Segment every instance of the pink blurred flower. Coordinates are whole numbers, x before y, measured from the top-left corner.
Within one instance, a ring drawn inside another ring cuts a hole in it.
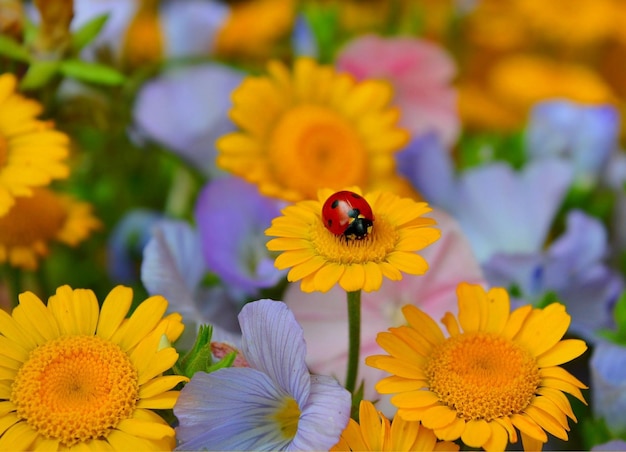
[[[456,71],[455,63],[449,54],[442,48],[435,44],[422,39],[403,37],[386,38],[374,35],[366,35],[349,42],[340,52],[337,59],[337,67],[352,74],[358,79],[374,78],[385,79],[393,85],[395,92],[394,102],[402,111],[401,124],[417,137],[429,132],[435,132],[448,150],[457,140],[460,128],[460,123],[457,111],[457,94],[451,83]]]
[[[392,416],[396,409],[374,389],[374,385],[387,374],[383,371],[369,367],[364,364],[365,357],[383,352],[376,342],[377,334],[393,326],[398,326],[405,322],[400,308],[407,304],[415,304],[437,320],[441,319],[447,310],[455,314],[457,310],[456,286],[460,282],[484,284],[482,273],[468,243],[455,220],[441,211],[435,210],[432,215],[436,220],[443,236],[421,253],[431,266],[424,276],[405,276],[399,281],[386,280],[378,292],[362,293],[361,334],[361,358],[357,386],[361,380],[365,379],[365,398],[369,400],[382,399],[377,406],[388,416]],[[314,292],[309,294],[301,292],[298,284],[290,284],[286,291],[284,301],[291,309],[303,329],[308,348],[307,363],[313,373],[333,376],[344,383],[347,363],[348,339],[346,294],[337,286],[326,293]]]

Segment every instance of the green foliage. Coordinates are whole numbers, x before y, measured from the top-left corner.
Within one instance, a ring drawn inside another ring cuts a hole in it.
[[[48,84],[57,73],[59,66],[59,62],[52,60],[45,60],[43,61],[33,61],[29,67],[25,75],[20,82],[20,89],[25,90],[33,90],[41,88],[45,85]]]
[[[86,62],[78,59],[69,59],[61,62],[59,66],[59,70],[63,75],[74,78],[84,82],[114,86],[124,84],[126,77],[122,73],[113,68],[103,64]]]
[[[0,55],[19,61],[24,62],[29,62],[31,58],[28,49],[12,39],[10,37],[0,34]]]
[[[197,372],[200,371],[209,373],[222,368],[231,367],[236,357],[236,352],[229,353],[217,362],[213,362],[213,357],[211,349],[211,340],[213,329],[211,325],[204,325],[200,327],[193,349],[184,356],[180,358],[174,368],[175,372],[181,375],[184,375],[190,378]]]
[[[109,17],[109,14],[103,14],[95,17],[83,25],[72,34],[72,48],[75,52],[79,52],[81,50],[95,39],[106,23]]]

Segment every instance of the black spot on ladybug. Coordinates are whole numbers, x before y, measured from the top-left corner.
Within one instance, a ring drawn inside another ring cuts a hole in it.
[[[339,204],[339,200],[334,200],[332,204],[331,203],[331,208],[335,209],[338,205]]]
[[[332,227],[332,219],[328,219],[327,222],[328,227]]]
[[[348,212],[348,216],[352,218],[358,218],[360,214],[360,210],[355,208],[353,208]]]
[[[351,193],[351,196],[357,199],[361,199],[362,197],[359,195],[355,193]]]

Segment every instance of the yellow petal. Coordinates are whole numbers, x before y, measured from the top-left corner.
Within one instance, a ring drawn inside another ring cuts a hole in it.
[[[363,265],[365,272],[365,280],[363,288],[364,292],[371,292],[380,289],[383,279],[383,274],[381,269],[377,263],[371,262],[367,262]]]
[[[413,305],[407,305],[402,308],[402,311],[408,323],[426,339],[430,344],[435,345],[440,343],[445,339],[442,331],[437,323],[428,315]]]
[[[167,308],[167,301],[161,296],[153,296],[140,303],[126,323],[124,330],[118,330],[118,334],[114,335],[113,340],[120,345],[123,350],[128,351],[132,348],[142,339],[155,328],[160,321]]]
[[[568,437],[567,433],[555,418],[549,414],[531,404],[523,412],[535,421],[535,422],[545,430],[555,436],[567,442]]]
[[[339,280],[341,287],[348,292],[352,292],[354,291],[361,290],[363,287],[365,279],[365,270],[361,264],[353,264],[345,266],[345,270],[343,274]]]
[[[328,263],[321,267],[314,275],[314,283],[318,290],[322,292],[326,292],[332,288],[339,280],[344,271],[344,266],[333,263]]]
[[[387,257],[387,262],[395,267],[402,272],[414,275],[420,275],[425,274],[429,267],[428,264],[424,258],[417,254],[405,252],[392,252]]]
[[[489,439],[481,446],[488,452],[493,451],[505,451],[507,446],[509,437],[506,429],[500,424],[496,422],[490,422],[489,426],[491,429],[491,435]]]
[[[152,397],[170,390],[179,383],[188,381],[188,377],[177,375],[164,375],[150,380],[139,388],[139,398],[147,398]]]
[[[494,333],[500,333],[505,327],[508,321],[510,313],[510,300],[507,291],[501,288],[491,288],[487,293],[488,314],[486,317],[486,321],[482,326],[482,331]]]
[[[545,367],[556,366],[570,361],[581,355],[587,350],[587,346],[584,341],[577,339],[567,339],[559,342],[553,347],[542,354],[537,359],[537,365],[540,367]]]
[[[327,261],[323,257],[309,254],[309,259],[305,261],[294,266],[289,272],[287,277],[290,282],[297,281],[309,275],[313,274],[325,265]]]
[[[533,356],[538,356],[553,347],[556,343],[560,341],[570,325],[571,318],[565,311],[565,306],[559,303],[552,303],[542,310],[537,309],[532,312],[514,339],[530,351]]]
[[[45,342],[58,337],[60,333],[58,326],[41,300],[31,292],[25,292],[19,295],[19,300],[21,309],[14,309],[13,314],[14,319],[23,325],[29,325],[32,327],[26,330],[40,335]],[[24,314],[24,318],[21,320],[21,314]]]
[[[464,419],[457,417],[453,422],[443,428],[435,429],[435,432],[438,438],[443,440],[450,441],[454,441],[461,437],[466,426],[466,422]]]
[[[438,405],[427,409],[422,420],[422,424],[428,428],[433,429],[439,429],[447,426],[453,423],[457,418],[457,412],[445,406]]]
[[[471,420],[467,422],[464,430],[461,436],[462,442],[471,447],[482,447],[490,438],[492,433],[492,429],[486,421],[481,419],[482,420]]]
[[[116,429],[137,437],[152,439],[160,439],[166,436],[174,436],[175,433],[173,428],[169,426],[152,422],[129,418],[117,422]]]
[[[485,323],[488,311],[487,310],[488,304],[487,299],[487,295],[484,289],[479,284],[460,283],[457,288],[457,293],[459,308],[458,318],[461,327],[464,332],[475,332],[481,330],[481,324]]]
[[[131,306],[133,297],[133,291],[128,287],[119,285],[109,292],[102,305],[100,317],[96,331],[96,335],[104,339],[110,339],[119,327],[125,318]]]
[[[533,420],[529,417],[523,414],[514,414],[510,416],[511,421],[516,428],[519,429],[522,434],[526,434],[542,442],[547,442],[547,436],[543,429]]]

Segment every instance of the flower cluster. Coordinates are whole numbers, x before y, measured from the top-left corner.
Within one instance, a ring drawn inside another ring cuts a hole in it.
[[[361,0],[4,0],[0,2],[0,450],[423,450],[626,450],[626,162],[622,112],[626,103],[626,77],[619,63],[626,54],[626,15],[619,0],[479,0],[473,1]]]

